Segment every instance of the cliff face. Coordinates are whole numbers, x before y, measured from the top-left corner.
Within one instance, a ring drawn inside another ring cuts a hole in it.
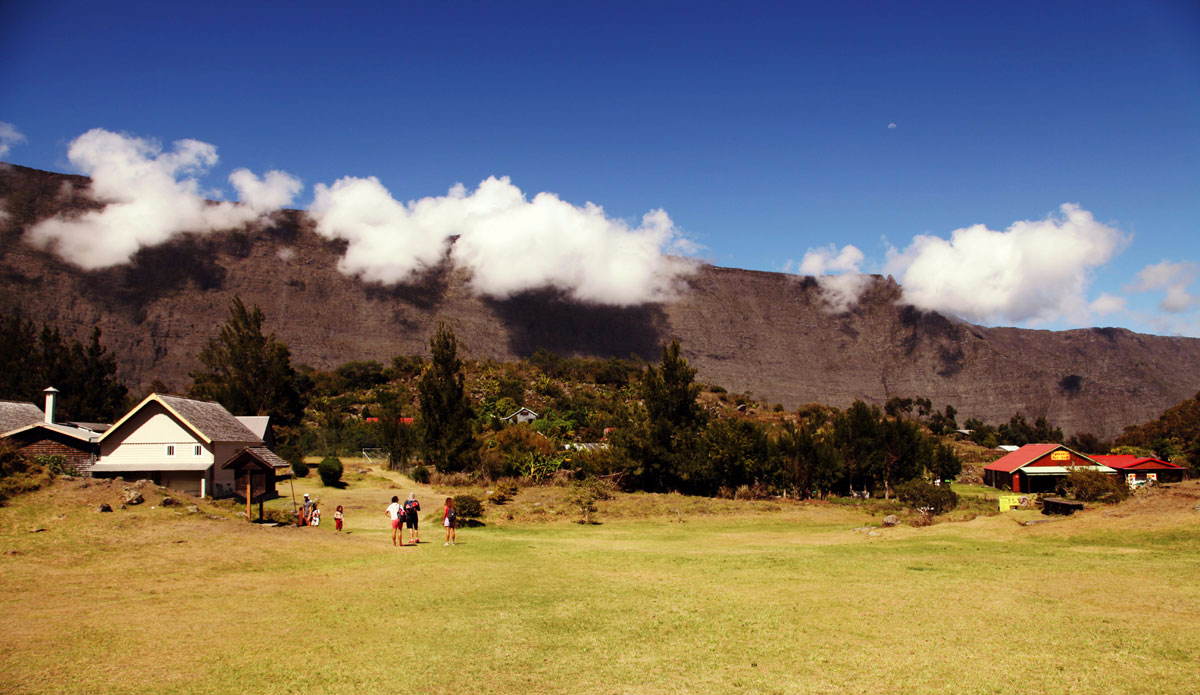
[[[892,396],[927,396],[938,407],[952,403],[960,413],[998,423],[1019,410],[1030,416],[1046,415],[1065,431],[1112,436],[1128,424],[1146,421],[1200,390],[1200,340],[1136,334],[1122,329],[1091,329],[1057,332],[975,326],[899,304],[900,290],[891,280],[877,279],[852,311],[832,315],[824,308],[816,282],[805,277],[704,266],[690,279],[688,290],[674,302],[631,308],[596,307],[569,302],[553,291],[530,293],[502,301],[473,296],[461,273],[443,266],[410,285],[384,286],[365,283],[337,272],[342,246],[316,236],[305,214],[288,210],[269,223],[233,232],[186,236],[138,253],[131,264],[87,273],[23,242],[23,231],[30,223],[60,211],[86,209],[85,179],[11,166],[0,168],[0,197],[9,216],[0,222],[0,311],[21,310],[26,316],[83,334],[97,323],[121,365],[121,375],[135,390],[156,378],[182,392],[199,350],[224,321],[233,295],[263,308],[271,330],[291,347],[294,361],[326,369],[352,359],[387,359],[396,354],[424,353],[430,332],[443,320],[453,326],[472,357],[512,360],[544,347],[563,354],[657,358],[663,342],[677,337],[700,379],[791,407],[812,401],[844,407],[857,398],[880,403]]]

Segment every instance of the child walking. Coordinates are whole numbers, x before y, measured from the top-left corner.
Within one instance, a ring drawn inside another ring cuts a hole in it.
[[[342,532],[344,514],[342,505],[338,505],[334,513],[335,530],[338,532]]]
[[[457,517],[457,513],[453,498],[447,496],[445,504],[443,520],[443,524],[446,529],[446,541],[444,545],[449,546],[455,544],[455,533]]]

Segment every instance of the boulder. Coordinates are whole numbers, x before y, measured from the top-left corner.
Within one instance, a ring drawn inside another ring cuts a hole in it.
[[[201,511],[198,506],[193,504],[188,506],[187,511],[192,514],[197,514]]]
[[[161,501],[161,506],[174,506],[180,503],[176,500],[169,496],[164,496]]]
[[[144,499],[141,493],[135,489],[129,489],[124,492],[123,504],[128,505],[138,505],[143,503]]]
[[[894,527],[900,525],[900,520],[898,516],[893,514],[890,514],[885,517],[882,523],[886,527]]]
[[[113,511],[112,507],[106,503],[102,503],[97,507],[97,511],[102,513],[109,512]]]

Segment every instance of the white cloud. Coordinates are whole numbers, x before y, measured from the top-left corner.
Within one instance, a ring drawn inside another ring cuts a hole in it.
[[[1125,298],[1105,293],[1103,293],[1089,304],[1089,309],[1094,313],[1102,316],[1120,312],[1126,310],[1127,301]]]
[[[854,245],[845,245],[840,251],[832,244],[827,247],[808,250],[800,263],[798,272],[803,275],[815,276],[822,290],[822,297],[832,311],[844,312],[854,305],[869,282],[869,277],[861,273],[860,265],[864,259],[864,254]]]
[[[892,122],[888,124],[887,128],[890,129],[895,129],[897,128],[897,124],[893,122]]]
[[[90,196],[105,207],[71,216],[61,215],[40,222],[28,230],[31,242],[52,247],[62,256],[88,270],[127,262],[139,248],[159,244],[182,232],[203,232],[237,227],[284,205],[301,189],[298,181],[280,172],[269,172],[263,181],[244,169],[236,171],[229,179],[250,204],[208,203],[196,179],[219,161],[214,145],[187,138],[173,143],[173,150],[164,152],[159,142],[94,128],[72,141],[67,153],[73,165],[91,178]]]
[[[6,122],[0,122],[0,158],[6,157],[13,146],[19,144],[26,142],[25,136],[17,130],[13,124]]]
[[[890,250],[886,268],[902,284],[905,300],[920,308],[944,312],[983,322],[1007,321],[1040,323],[1087,315],[1088,305],[1085,296],[1091,270],[1110,261],[1129,241],[1118,229],[1095,221],[1091,213],[1073,204],[1063,204],[1059,214],[1040,220],[1015,222],[1003,231],[993,231],[980,224],[952,231],[950,239],[919,234],[904,251]]]
[[[471,287],[481,294],[501,299],[531,289],[554,286],[579,301],[621,305],[666,300],[675,294],[679,280],[693,269],[694,262],[670,255],[695,249],[661,209],[646,214],[638,227],[607,217],[597,205],[574,206],[549,193],[538,193],[531,201],[507,178],[489,177],[470,193],[459,183],[444,196],[430,197],[403,204],[396,201],[377,179],[346,177],[327,187],[318,183],[311,213],[317,221],[317,232],[329,238],[342,238],[350,243],[338,269],[368,280],[390,283],[409,281],[415,273],[438,264],[449,247],[452,263],[471,272]]]
[[[1175,314],[1185,312],[1200,303],[1197,297],[1189,292],[1188,288],[1196,279],[1199,270],[1196,265],[1187,261],[1173,263],[1164,259],[1159,263],[1146,266],[1138,273],[1137,281],[1126,287],[1127,291],[1137,292],[1164,291],[1164,296],[1158,305],[1162,310]]]
[[[239,200],[260,214],[280,209],[288,205],[304,188],[300,180],[284,172],[276,170],[270,171],[261,179],[246,168],[240,168],[230,173],[229,180],[237,192]]]

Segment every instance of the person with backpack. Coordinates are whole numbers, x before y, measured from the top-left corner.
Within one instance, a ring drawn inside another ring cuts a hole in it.
[[[455,532],[457,521],[457,513],[454,502],[452,497],[446,497],[443,519],[443,524],[446,529],[446,539],[445,546],[450,546],[455,544]]]
[[[415,493],[410,493],[409,497],[404,503],[405,522],[409,530],[410,540],[410,544],[416,545],[419,544],[418,524],[418,513],[420,510],[420,504],[415,498]]]

